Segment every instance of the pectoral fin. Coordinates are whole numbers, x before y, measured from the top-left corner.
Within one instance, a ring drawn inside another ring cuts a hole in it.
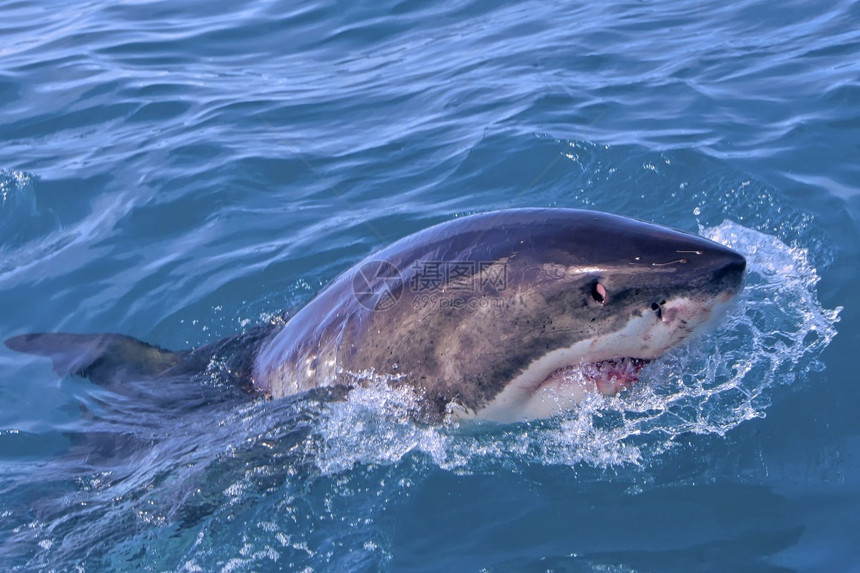
[[[52,358],[54,370],[61,376],[72,375],[84,376],[99,384],[108,384],[135,379],[148,379],[162,376],[180,363],[185,353],[168,351],[127,336],[115,334],[96,334],[41,333],[16,336],[5,341],[6,346],[16,351]]]

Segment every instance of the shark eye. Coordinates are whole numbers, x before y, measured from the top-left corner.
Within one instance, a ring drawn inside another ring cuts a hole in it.
[[[606,303],[607,299],[607,293],[605,287],[601,283],[597,282],[592,287],[591,295],[594,300],[598,303],[602,305]]]
[[[651,308],[656,314],[658,319],[662,321],[662,312],[663,306],[667,302],[663,299],[659,302],[654,302],[651,304]]]

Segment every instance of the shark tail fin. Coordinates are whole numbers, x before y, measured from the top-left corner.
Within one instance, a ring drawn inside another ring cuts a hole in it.
[[[16,351],[52,358],[54,370],[61,376],[74,375],[86,377],[98,384],[109,385],[115,382],[157,378],[167,374],[182,362],[185,352],[172,352],[127,336],[116,334],[39,333],[16,336],[5,340],[6,347]]]

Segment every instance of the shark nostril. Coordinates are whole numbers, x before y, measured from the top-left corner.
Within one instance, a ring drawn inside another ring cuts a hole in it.
[[[658,319],[658,320],[662,320],[663,316],[663,307],[666,303],[665,299],[661,299],[661,302],[654,302],[651,304],[651,308],[655,313]]]

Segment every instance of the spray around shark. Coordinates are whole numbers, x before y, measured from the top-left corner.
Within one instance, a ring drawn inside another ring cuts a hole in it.
[[[707,239],[662,226],[600,212],[565,209],[515,209],[458,218],[415,233],[370,256],[332,281],[321,293],[282,325],[266,325],[196,349],[173,352],[119,334],[28,334],[5,340],[10,349],[51,357],[59,375],[77,374],[109,386],[138,378],[170,380],[203,372],[214,357],[222,360],[233,377],[256,392],[276,399],[324,387],[350,388],[376,380],[413,389],[422,399],[422,416],[432,419],[473,417],[506,422],[551,416],[574,406],[590,392],[618,393],[636,381],[640,369],[715,321],[743,288],[746,260],[737,252]]]

